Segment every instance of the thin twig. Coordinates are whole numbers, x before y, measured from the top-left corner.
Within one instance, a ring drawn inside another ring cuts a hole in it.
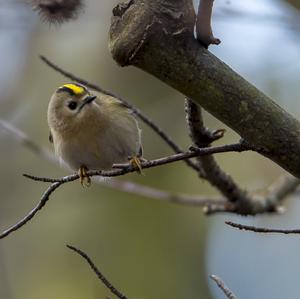
[[[240,229],[241,230],[250,231],[258,233],[271,233],[290,234],[300,234],[300,229],[274,229],[270,228],[258,227],[236,223],[229,221],[227,221],[224,223],[234,228]]]
[[[126,299],[128,298],[124,295],[110,283],[107,279],[98,269],[94,263],[91,259],[86,253],[79,249],[73,246],[69,245],[67,245],[68,248],[72,250],[78,254],[84,259],[86,260],[86,261],[102,283],[115,295],[119,298],[122,299]]]
[[[210,278],[214,281],[215,281],[217,285],[224,293],[228,299],[237,299],[237,298],[234,294],[225,284],[222,280],[222,279],[215,275],[210,275]]]
[[[140,165],[142,169],[146,169],[150,168],[164,165],[184,160],[201,156],[219,153],[232,152],[241,152],[250,150],[241,143],[235,143],[233,144],[226,145],[207,148],[197,148],[193,147],[192,150],[182,153],[172,155],[152,160],[142,161]],[[112,177],[121,176],[130,173],[135,172],[140,170],[128,163],[123,165],[121,169],[103,170],[91,170],[87,172],[87,175],[91,177],[95,176],[108,177]],[[24,174],[24,176],[33,180],[37,181],[53,183],[58,182],[65,183],[73,181],[79,178],[78,174],[69,175],[62,178],[54,178],[38,177],[27,174]]]
[[[180,153],[184,151],[172,140],[170,136],[163,131],[154,121],[147,116],[139,109],[130,103],[120,96],[116,95],[111,92],[104,89],[98,85],[91,83],[84,79],[80,78],[69,72],[64,70],[60,67],[52,62],[44,56],[39,56],[44,63],[50,67],[64,76],[72,80],[82,84],[92,89],[97,91],[114,97],[121,101],[125,105],[129,108],[147,125],[155,132],[173,149],[175,153]],[[197,165],[197,164],[189,160],[184,161],[192,168],[197,171],[201,171]]]
[[[223,205],[226,201],[221,198],[214,198],[210,196],[200,196],[185,194],[173,193],[155,188],[146,186],[139,184],[133,182],[115,179],[112,178],[108,180],[97,180],[96,182],[104,186],[122,191],[129,193],[138,195],[149,198],[167,202],[182,204],[187,205],[204,206],[208,205],[212,201],[217,205]],[[41,158],[58,165],[58,161],[54,154],[48,150],[42,147],[36,143],[24,132],[10,123],[6,121],[0,119],[0,128],[4,131],[9,133],[8,136],[15,139],[18,143],[28,149],[36,155]]]

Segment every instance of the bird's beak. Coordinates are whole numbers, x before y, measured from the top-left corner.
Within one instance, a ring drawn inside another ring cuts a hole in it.
[[[84,98],[79,108],[78,112],[80,112],[86,104],[88,104],[92,102],[96,99],[96,96],[89,95],[91,96],[86,96],[88,97]]]

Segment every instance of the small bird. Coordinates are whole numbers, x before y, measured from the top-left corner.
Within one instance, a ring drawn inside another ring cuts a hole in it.
[[[56,155],[72,169],[78,171],[80,177],[80,181],[83,186],[89,186],[91,181],[86,171],[93,169],[102,170],[111,169],[114,164],[125,163],[130,162],[137,170],[141,170],[140,161],[142,157],[141,131],[135,118],[132,112],[129,108],[116,98],[103,93],[92,94],[84,85],[74,83],[70,83],[59,87],[51,97],[48,108],[48,123],[50,130],[49,140],[53,143]]]

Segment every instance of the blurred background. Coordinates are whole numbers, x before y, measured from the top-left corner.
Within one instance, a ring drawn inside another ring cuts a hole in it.
[[[224,219],[263,226],[300,228],[299,207],[296,195],[286,203],[287,212],[280,216],[239,217],[230,215],[203,216],[201,208],[179,206],[128,194],[95,184],[84,190],[77,181],[59,188],[45,208],[28,224],[19,231],[0,241],[0,299],[104,298],[110,294],[98,280],[82,259],[70,252],[64,245],[72,244],[87,252],[110,280],[130,298],[146,299],[225,298],[208,277],[209,273],[219,275],[239,297],[244,299],[277,298],[299,298],[300,241],[298,236],[260,235],[233,230],[224,225]],[[107,45],[111,11],[118,1],[106,0],[85,0],[85,9],[78,19],[61,26],[50,26],[42,22],[25,0],[0,0],[0,48],[1,58],[0,79],[0,118],[20,128],[41,146],[52,150],[48,140],[46,113],[49,99],[55,88],[69,81],[42,63],[38,55],[44,55],[66,69],[122,96],[135,104],[150,116],[185,149],[190,145],[186,127],[182,95],[137,68],[119,68],[111,57]],[[300,117],[299,84],[300,62],[299,58],[300,44],[300,1],[260,0],[216,0],[213,22],[215,36],[221,38],[223,44],[210,50],[296,117]],[[16,142],[12,136],[0,129],[0,163],[1,169],[0,192],[0,227],[1,231],[19,220],[36,204],[47,185],[22,178],[22,173],[53,177],[66,175],[67,171],[40,158]],[[217,161],[244,187],[252,191],[264,188],[284,172],[271,162],[253,153],[217,155]],[[182,162],[146,171],[146,176],[128,175],[125,179],[169,191],[205,195],[217,195],[216,191],[203,181]],[[170,149],[151,131],[142,124],[145,158],[154,158],[170,154]],[[210,115],[205,114],[206,125],[213,129],[226,127]],[[235,142],[239,137],[227,127],[226,137],[218,143]]]

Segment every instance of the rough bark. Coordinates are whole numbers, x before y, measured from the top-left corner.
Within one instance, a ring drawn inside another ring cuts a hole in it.
[[[259,90],[240,76],[224,63],[208,51],[195,40],[194,33],[195,15],[191,0],[132,0],[120,4],[114,9],[110,33],[110,39],[109,46],[114,59],[122,66],[133,65],[153,75],[192,99],[213,115],[222,121],[238,133],[260,153],[266,156],[300,179],[300,123]]]

